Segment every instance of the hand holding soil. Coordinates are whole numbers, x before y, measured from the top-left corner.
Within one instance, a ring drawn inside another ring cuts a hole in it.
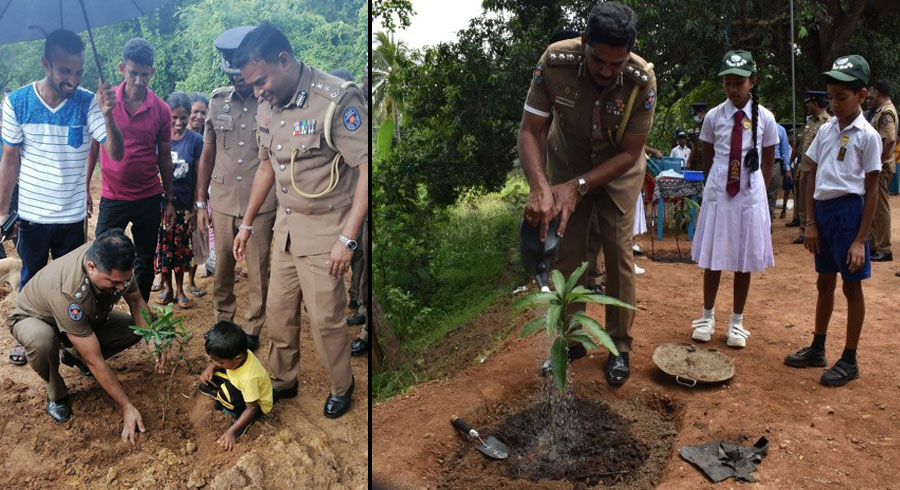
[[[134,444],[136,440],[136,428],[141,432],[145,432],[145,428],[140,414],[138,410],[130,403],[123,408],[123,417],[124,425],[121,437],[123,442]]]

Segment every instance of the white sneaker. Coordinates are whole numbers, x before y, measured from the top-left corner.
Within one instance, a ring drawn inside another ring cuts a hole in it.
[[[727,340],[726,344],[730,347],[737,348],[742,348],[746,346],[746,339],[750,336],[750,332],[748,330],[744,329],[741,323],[730,323],[727,335]]]
[[[645,269],[642,268],[636,264],[634,264],[634,273],[637,275],[642,275],[646,272]]]
[[[702,318],[694,320],[692,324],[693,331],[691,337],[694,340],[701,342],[709,342],[714,332],[714,325],[715,321],[714,316],[709,318]]]
[[[634,243],[632,247],[634,253],[639,254],[643,253],[643,250],[638,243]]]

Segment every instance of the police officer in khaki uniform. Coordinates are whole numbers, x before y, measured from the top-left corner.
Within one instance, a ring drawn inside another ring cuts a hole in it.
[[[797,177],[794,182],[795,196],[794,204],[795,208],[794,219],[785,226],[790,227],[800,227],[798,238],[794,240],[794,244],[804,244],[807,218],[806,213],[806,200],[808,190],[813,188],[814,182],[807,182],[811,168],[809,159],[805,156],[820,127],[831,118],[826,110],[825,99],[828,93],[819,91],[807,91],[807,96],[805,100],[810,119],[805,126],[799,133],[799,137],[797,141],[797,149],[800,159],[798,166]]]
[[[236,262],[232,250],[233,241],[248,205],[253,180],[260,162],[256,134],[256,115],[258,103],[251,86],[244,82],[239,70],[231,66],[231,56],[243,38],[254,27],[242,26],[224,31],[213,43],[222,55],[221,67],[232,82],[231,86],[217,88],[211,93],[204,135],[204,146],[199,165],[196,193],[196,207],[202,209],[198,214],[198,227],[205,232],[209,218],[205,210],[209,198],[217,264],[214,275],[214,291],[213,302],[216,313],[216,321],[233,321],[236,311],[236,299],[234,292]],[[246,255],[246,267],[249,283],[249,307],[245,315],[246,323],[243,327],[248,337],[248,347],[255,352],[259,345],[259,336],[266,318],[265,300],[269,284],[269,258],[275,218],[275,204],[274,189],[270,189],[252,222],[255,231],[250,238]]]
[[[592,212],[596,213],[601,233],[602,246],[606,261],[607,293],[633,305],[636,300],[632,245],[635,205],[642,185],[645,168],[644,146],[653,120],[656,98],[656,84],[651,65],[630,51],[636,36],[636,16],[630,8],[615,2],[601,2],[592,9],[582,37],[551,44],[535,67],[519,133],[518,150],[531,190],[524,218],[534,226],[540,225],[544,237],[550,220],[557,215],[561,216],[558,233],[562,237],[556,265],[567,276],[583,262],[590,261],[588,231]],[[608,356],[605,374],[609,384],[623,384],[630,375],[629,360],[633,314],[631,310],[609,307],[606,311],[606,327],[620,352],[619,356]],[[546,156],[541,153],[541,136],[551,115]],[[584,355],[577,347],[569,351],[570,360]],[[545,158],[550,181],[544,176]]]
[[[133,276],[135,253],[134,245],[121,229],[110,229],[96,237],[94,241],[79,247],[43,268],[29,281],[15,299],[15,308],[7,319],[13,336],[25,346],[28,364],[47,382],[48,399],[47,412],[56,422],[66,422],[72,414],[66,386],[59,372],[60,348],[64,347],[62,358],[64,364],[80,367],[85,375],[92,375],[123,412],[124,426],[121,437],[123,441],[134,443],[136,430],[145,431],[140,413],[130,402],[121,384],[105,360],[138,342],[140,338],[130,329],[130,325],[146,326],[140,310],[149,309],[142,297]],[[123,297],[128,305],[131,314],[115,311],[113,307]],[[156,360],[156,372],[164,374],[165,357]]]
[[[369,174],[368,117],[361,92],[355,85],[296,61],[288,39],[272,24],[264,22],[246,35],[231,61],[261,99],[257,116],[261,162],[254,180],[249,204],[234,242],[234,254],[239,258],[244,255],[249,237],[255,232],[252,222],[272,185],[279,203],[275,225],[271,286],[267,299],[270,345],[268,361],[278,399],[296,396],[299,363],[300,303],[302,298],[309,314],[312,333],[319,357],[332,377],[331,392],[325,403],[324,414],[330,418],[340,417],[349,409],[354,384],[350,362],[350,344],[345,319],[347,300],[343,279],[357,244],[356,240],[367,211]]]
[[[881,136],[883,145],[881,158],[883,167],[879,177],[879,185],[878,198],[870,236],[872,245],[871,261],[876,262],[892,261],[891,238],[891,213],[888,198],[888,185],[894,173],[895,156],[894,149],[897,139],[897,111],[891,100],[891,83],[886,80],[879,80],[874,83],[871,91],[876,109],[872,121],[872,125]]]

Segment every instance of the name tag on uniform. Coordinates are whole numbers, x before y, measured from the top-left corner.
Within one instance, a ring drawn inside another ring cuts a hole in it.
[[[838,161],[844,161],[845,156],[846,152],[846,147],[849,142],[849,135],[842,135],[840,142],[841,146],[838,153],[837,158]]]
[[[311,134],[315,133],[316,125],[316,120],[304,120],[302,121],[298,121],[293,123],[293,135],[304,135]]]
[[[575,106],[575,102],[571,100],[558,96],[555,97],[555,102],[559,104],[570,108],[574,108]]]
[[[229,121],[233,120],[232,119],[232,116],[228,115],[219,114],[216,116],[216,120]]]

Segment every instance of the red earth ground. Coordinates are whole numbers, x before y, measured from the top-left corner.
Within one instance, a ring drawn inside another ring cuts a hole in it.
[[[110,360],[131,401],[141,413],[146,429],[134,446],[121,443],[122,413],[95,380],[82,377],[77,369],[60,366],[72,399],[73,417],[65,424],[57,424],[45,413],[46,389],[39,377],[27,366],[12,366],[5,357],[15,342],[10,334],[0,335],[0,475],[0,488],[169,489],[197,488],[220,489],[267,488],[363,489],[368,486],[368,357],[353,358],[352,365],[357,383],[350,412],[337,420],[326,419],[321,411],[331,383],[315,352],[307,318],[303,316],[299,397],[277,403],[271,412],[238,440],[234,450],[226,453],[215,441],[228,427],[232,419],[212,409],[213,401],[196,391],[197,377],[207,363],[201,336],[215,321],[212,306],[212,277],[197,280],[210,294],[193,300],[195,304],[191,310],[178,310],[194,334],[185,351],[185,361],[174,374],[170,401],[164,399],[170,377],[156,375],[147,359],[147,350],[141,343]],[[238,324],[247,306],[247,279],[237,282]],[[268,340],[265,326],[257,356],[266,365]],[[12,294],[0,300],[0,315],[5,318],[12,308]],[[99,178],[92,185],[95,207],[99,200]],[[351,329],[350,339],[355,338],[359,329]],[[169,406],[162,422],[163,406]],[[89,234],[93,236],[94,224],[92,220]],[[6,242],[7,253],[13,248]]]
[[[700,312],[702,271],[697,265],[636,260],[648,272],[638,278],[637,305],[639,309],[633,328],[632,377],[623,388],[611,388],[602,377],[606,354],[597,353],[573,364],[572,388],[577,396],[618,404],[648,397],[665,400],[673,407],[678,433],[658,478],[645,486],[663,489],[743,488],[732,479],[714,486],[696,469],[677,455],[678,447],[720,440],[751,446],[761,435],[770,439],[770,450],[755,474],[761,481],[752,488],[779,489],[873,489],[900,488],[895,476],[900,460],[900,383],[896,360],[900,352],[896,299],[900,281],[896,275],[900,262],[872,264],[873,277],[864,282],[867,314],[859,349],[861,378],[839,389],[819,385],[822,369],[797,370],[783,365],[784,356],[811,342],[816,293],[812,256],[800,245],[791,244],[797,228],[786,228],[784,219],[775,219],[773,239],[776,267],[753,276],[744,324],[752,333],[746,349],[736,351],[725,346],[725,333],[732,303],[732,276],[724,273],[717,305],[717,330],[709,347],[725,352],[735,361],[736,375],[727,383],[686,389],[659,371],[650,358],[655,347],[663,342],[690,343],[690,323]],[[518,409],[543,391],[535,371],[546,355],[547,341],[538,336],[522,340],[516,334],[529,316],[511,313],[506,298],[471,323],[460,327],[438,348],[422,357],[426,367],[441,358],[448,374],[372,407],[373,477],[388,489],[437,488],[451,470],[463,442],[448,422],[453,414],[490,426],[498,415]],[[846,303],[838,288],[826,352],[830,364],[839,358],[845,336]],[[498,488],[500,468],[487,460],[469,488]],[[525,481],[502,488],[577,488],[567,481]],[[892,196],[894,249],[900,253],[900,198]],[[675,240],[668,235],[664,242],[655,242],[657,253],[674,254]],[[498,336],[503,340],[489,353],[485,346]],[[649,253],[650,239],[646,234],[638,240]]]

